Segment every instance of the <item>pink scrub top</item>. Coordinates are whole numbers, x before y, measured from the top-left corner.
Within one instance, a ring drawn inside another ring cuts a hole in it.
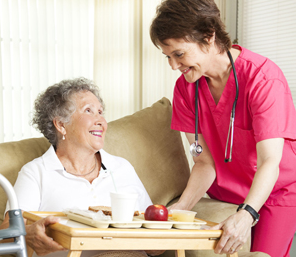
[[[232,162],[228,163],[224,162],[225,149],[230,119],[230,115],[236,92],[234,76],[232,70],[218,105],[216,105],[207,84],[205,77],[200,77],[198,90],[199,96],[198,108],[199,122],[198,133],[202,134],[215,162],[216,172],[216,179],[207,192],[211,198],[236,204],[243,203],[250,189],[257,166],[256,142],[272,138],[285,138],[282,160],[279,167],[279,177],[266,203],[270,205],[287,206],[296,206],[296,113],[288,83],[279,67],[268,59],[237,45],[233,46],[240,49],[241,53],[235,62],[235,66],[239,85],[239,95],[236,108],[234,126],[234,137],[232,157]],[[195,134],[195,83],[188,83],[182,74],[177,81],[174,91],[172,123],[171,128],[177,130]]]

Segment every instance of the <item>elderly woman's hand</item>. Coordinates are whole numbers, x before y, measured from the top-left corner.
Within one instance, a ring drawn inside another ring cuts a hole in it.
[[[42,219],[36,222],[31,225],[27,225],[26,228],[27,233],[26,237],[26,241],[29,246],[37,253],[35,254],[42,256],[53,252],[67,250],[51,238],[47,236],[46,232],[46,228],[50,225],[59,222],[59,218],[53,216],[49,216],[47,217]]]
[[[209,228],[213,230],[222,229],[223,233],[214,251],[217,254],[229,253],[233,253],[239,250],[244,244],[247,240],[251,233],[251,227],[253,222],[253,218],[248,212],[244,211],[240,211],[232,215],[222,222],[216,226]]]

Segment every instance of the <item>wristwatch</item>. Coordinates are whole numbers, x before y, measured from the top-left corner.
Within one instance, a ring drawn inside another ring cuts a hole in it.
[[[250,205],[243,203],[242,205],[241,203],[237,209],[237,213],[240,209],[243,209],[250,213],[254,220],[253,224],[251,225],[254,226],[255,226],[259,220],[260,216],[260,214],[253,209]]]

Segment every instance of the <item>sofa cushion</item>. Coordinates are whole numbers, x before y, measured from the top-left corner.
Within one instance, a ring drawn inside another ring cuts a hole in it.
[[[133,114],[111,122],[108,125],[108,130],[106,134],[104,149],[111,154],[126,158],[134,167],[144,185],[154,204],[161,204],[165,205],[173,199],[181,194],[185,188],[190,175],[189,164],[184,149],[181,137],[180,132],[170,129],[171,117],[172,110],[170,100],[163,98],[151,106],[137,112]]]
[[[50,145],[46,138],[33,138],[14,142],[4,143],[0,143],[0,172],[3,176],[7,178],[12,185],[15,183],[18,173],[23,165],[32,160],[40,156],[48,149]],[[7,201],[7,197],[1,186],[0,189],[0,225],[3,220],[3,216]]]

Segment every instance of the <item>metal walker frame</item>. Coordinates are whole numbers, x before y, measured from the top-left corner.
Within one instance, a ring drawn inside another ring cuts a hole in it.
[[[0,254],[14,254],[18,257],[27,257],[27,254],[25,238],[26,232],[24,223],[21,210],[19,209],[18,204],[17,198],[13,188],[9,181],[2,175],[0,173],[0,185],[4,190],[7,195],[11,210],[8,211],[9,217],[9,228],[0,230],[0,241],[4,239],[14,238],[14,242],[8,243],[0,243]]]

